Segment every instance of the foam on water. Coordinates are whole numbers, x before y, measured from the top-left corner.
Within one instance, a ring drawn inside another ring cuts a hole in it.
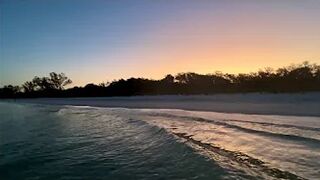
[[[111,114],[119,116],[128,117],[133,120],[141,120],[158,127],[165,129],[168,133],[173,134],[187,142],[191,146],[198,150],[210,152],[202,152],[217,161],[225,159],[219,163],[223,166],[231,166],[235,169],[241,169],[254,176],[268,179],[271,178],[298,179],[302,178],[315,179],[320,177],[320,117],[265,115],[253,115],[222,113],[160,109],[135,109],[113,108],[90,108],[86,111],[95,111],[100,114]],[[68,107],[68,111],[75,113],[80,109]]]
[[[242,153],[250,157],[260,160],[267,166],[292,173],[305,178],[315,179],[320,177],[320,173],[319,169],[320,165],[320,118],[316,117],[273,116],[255,115],[233,114],[206,112],[193,112],[178,110],[174,111],[170,110],[147,110],[148,118],[141,118],[152,124],[165,129],[169,132],[175,134],[182,134],[186,137],[195,141],[210,145],[214,147],[237,153]]]
[[[91,178],[97,175],[108,179],[127,178],[134,174],[133,179],[168,178],[199,179],[316,179],[320,176],[320,117],[303,116],[263,115],[191,111],[172,109],[137,109],[115,108],[102,108],[86,106],[64,106],[0,104],[1,108],[0,114],[2,118],[0,122],[0,172],[3,177],[29,177],[31,180],[34,176],[47,179],[72,178]],[[17,174],[10,171],[13,167],[18,168]],[[22,165],[28,169],[19,169]]]
[[[67,107],[40,105],[0,103],[0,179],[44,179],[48,180],[69,179],[190,179],[228,179],[232,178],[243,179],[251,178],[247,175],[242,173],[234,173],[224,168],[198,154],[191,148],[177,142],[173,136],[155,126],[151,126],[143,121],[134,119],[110,110],[98,110],[86,107]]]

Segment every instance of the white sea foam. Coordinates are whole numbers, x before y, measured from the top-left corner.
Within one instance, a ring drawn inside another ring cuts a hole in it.
[[[67,116],[71,114],[78,114],[79,117],[92,120],[104,118],[108,115],[112,115],[112,119],[118,117],[135,120],[140,120],[163,129],[172,134],[181,135],[179,138],[187,137],[192,141],[210,145],[229,152],[240,153],[252,158],[263,161],[265,166],[289,172],[308,179],[317,179],[320,175],[320,93],[307,93],[305,94],[245,94],[202,96],[150,96],[128,97],[94,98],[75,98],[20,100],[22,102],[46,104],[67,105],[76,105],[74,106],[67,106],[58,112],[63,116]],[[86,106],[80,108],[75,106]],[[96,108],[98,107],[109,107],[107,108]],[[255,169],[256,172],[261,169]]]
[[[281,170],[288,171],[306,178],[315,179],[320,176],[320,117],[315,117],[275,116],[235,114],[207,112],[194,112],[179,110],[142,110],[140,111],[149,115],[140,118],[151,124],[166,129],[169,133],[178,134],[185,134],[193,139],[202,143],[207,143],[225,150],[243,153],[251,157],[261,160],[271,167],[277,168]]]
[[[103,118],[106,114],[128,118],[135,120],[141,120],[151,125],[165,129],[168,133],[177,134],[183,134],[195,141],[225,150],[229,152],[240,153],[252,158],[263,161],[266,166],[295,174],[304,178],[315,179],[320,176],[319,168],[320,166],[320,117],[296,116],[264,115],[256,115],[208,112],[192,111],[169,109],[136,109],[114,108],[86,108],[68,107],[70,113],[77,113],[81,112],[85,114],[89,112],[95,116],[99,115]],[[259,172],[259,169],[254,170]]]

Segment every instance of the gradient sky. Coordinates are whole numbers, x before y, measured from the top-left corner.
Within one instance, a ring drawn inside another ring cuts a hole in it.
[[[74,85],[84,85],[89,82],[98,83],[132,76],[158,79],[169,73],[186,72],[211,73],[217,71],[233,73],[256,71],[267,66],[278,68],[293,63],[299,63],[307,60],[311,62],[320,64],[320,0],[171,0],[156,1],[150,0],[117,0],[113,1],[93,0],[0,0],[0,50],[0,86],[7,84],[21,84],[27,80],[31,80],[35,75],[43,76],[53,71],[66,73],[74,81]]]

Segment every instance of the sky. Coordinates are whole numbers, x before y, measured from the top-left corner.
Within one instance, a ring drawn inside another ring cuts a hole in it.
[[[179,72],[211,73],[218,71],[229,73],[246,73],[256,71],[265,67],[272,67],[276,68],[305,61],[320,64],[320,0],[176,0],[113,0],[0,0],[0,86],[11,84],[18,85],[37,76],[45,76],[52,72],[63,72],[73,80],[73,86],[82,86],[88,83],[100,83],[122,78],[139,77],[159,79],[170,73],[174,75]]]

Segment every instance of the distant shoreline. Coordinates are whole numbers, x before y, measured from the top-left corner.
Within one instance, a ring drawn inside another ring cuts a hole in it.
[[[179,73],[174,76],[170,74],[159,80],[132,77],[128,79],[121,79],[110,82],[97,84],[90,83],[82,87],[75,86],[72,88],[65,89],[66,86],[73,82],[63,73],[50,72],[48,77],[41,77],[35,76],[31,81],[27,81],[20,86],[7,85],[0,89],[0,98],[33,98],[56,97],[102,97],[152,95],[195,95],[206,94],[210,95],[222,93],[286,93],[315,92],[320,91],[320,65],[310,63],[306,61],[301,64],[275,69],[269,68],[246,74],[233,74],[217,72],[212,74],[199,74],[191,72]]]
[[[52,105],[64,105],[87,106],[101,107],[120,108],[139,108],[162,109],[177,109],[201,111],[207,111],[231,113],[258,114],[273,115],[313,116],[320,117],[320,92],[313,92],[311,93],[297,93],[293,94],[289,93],[275,94],[261,94],[257,93],[237,94],[198,95],[173,95],[151,96],[140,96],[118,97],[99,97],[57,98],[40,98],[20,99],[16,99],[15,102],[22,103],[28,103]],[[12,102],[13,100],[6,99],[3,101]]]

